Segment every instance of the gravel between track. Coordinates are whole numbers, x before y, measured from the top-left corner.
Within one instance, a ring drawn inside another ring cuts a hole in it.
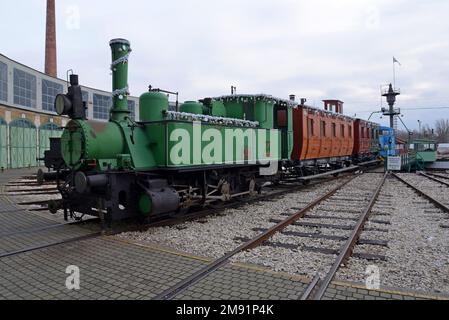
[[[448,224],[449,215],[441,211],[428,201],[420,197],[411,189],[397,179],[389,178],[384,186],[382,193],[394,196],[393,207],[387,234],[380,233],[376,234],[365,231],[362,237],[368,234],[370,239],[388,240],[389,246],[384,252],[388,260],[374,263],[350,257],[346,267],[341,268],[337,274],[337,278],[360,282],[364,283],[370,274],[366,273],[368,266],[377,267],[380,273],[380,286],[396,287],[428,292],[442,293],[449,294],[449,229],[441,227]],[[421,186],[425,186],[428,194],[442,196],[437,190],[439,188],[438,183],[432,182],[433,187],[429,188],[430,184],[427,178],[418,176],[414,174],[400,174],[403,179]],[[361,249],[361,246],[357,246],[355,252]],[[446,190],[446,199],[449,199],[448,194]]]
[[[151,229],[145,232],[130,232],[117,235],[122,238],[170,247],[185,252],[205,257],[218,258],[239,246],[242,243],[233,239],[239,237],[247,238],[253,237],[260,233],[251,229],[257,228],[268,228],[274,225],[268,221],[272,219],[285,219],[284,213],[292,214],[320,196],[324,195],[347,179],[343,178],[336,180],[324,182],[318,186],[305,187],[305,189],[285,195],[277,199],[246,205],[237,209],[225,209],[220,215],[208,217],[206,223],[202,220],[189,222],[173,227],[164,227]]]

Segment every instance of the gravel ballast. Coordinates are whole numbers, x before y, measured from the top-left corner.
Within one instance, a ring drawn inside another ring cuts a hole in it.
[[[379,242],[381,244],[357,244],[354,250],[355,254],[367,254],[383,257],[387,260],[368,260],[352,257],[340,269],[337,274],[337,279],[366,283],[368,266],[379,268],[381,286],[392,287],[436,293],[449,293],[449,229],[441,226],[449,224],[448,215],[437,208],[425,199],[420,197],[399,180],[389,177],[386,182],[373,208],[372,213],[360,238],[364,240]],[[382,174],[366,173],[351,182],[333,196],[313,209],[303,218],[299,220],[300,224],[292,225],[271,238],[268,244],[237,255],[231,261],[261,265],[276,271],[286,272],[290,274],[314,277],[317,272],[324,276],[336,258],[336,254],[332,254],[332,250],[338,251],[346,241],[334,239],[348,237],[358,218],[367,204],[375,189],[382,178]],[[160,245],[199,256],[218,258],[242,244],[243,239],[248,239],[260,234],[260,230],[254,231],[253,229],[268,229],[276,223],[270,220],[282,220],[302,207],[316,199],[342,183],[341,179],[291,193],[275,200],[246,205],[238,209],[229,209],[216,216],[208,217],[207,221],[187,222],[180,226],[157,228],[144,232],[128,232],[117,236],[139,242]],[[401,176],[447,204],[449,200],[448,191],[437,183],[415,174],[402,174]],[[296,233],[311,234],[315,237],[292,236]],[[335,226],[323,228],[322,224]]]

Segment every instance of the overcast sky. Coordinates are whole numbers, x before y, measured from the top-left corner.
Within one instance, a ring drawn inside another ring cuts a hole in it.
[[[276,0],[218,0],[111,1],[101,0],[57,1],[58,76],[65,79],[65,70],[74,69],[80,76],[81,84],[110,91],[110,50],[107,42],[112,38],[121,37],[131,40],[133,50],[130,61],[129,82],[132,95],[140,95],[150,85],[180,92],[181,100],[187,100],[229,94],[231,84],[237,86],[238,93],[265,93],[285,98],[290,94],[307,98],[310,104],[321,107],[321,99],[335,98],[345,101],[345,113],[365,118],[380,107],[380,85],[392,82],[392,56],[396,57],[403,66],[397,65],[397,86],[403,93],[398,99],[398,108],[449,107],[449,0],[358,0],[316,0],[312,1]],[[39,70],[43,70],[45,41],[45,0],[18,0],[14,1],[0,1],[0,22],[2,29],[0,53]],[[417,119],[432,125],[437,118],[449,118],[449,109],[404,110],[404,122],[412,128],[417,127]],[[376,115],[371,119],[381,122],[380,117]]]

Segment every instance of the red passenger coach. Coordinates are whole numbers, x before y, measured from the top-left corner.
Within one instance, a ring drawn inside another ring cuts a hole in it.
[[[293,111],[293,121],[294,143],[293,147],[292,160],[322,162],[340,162],[348,160],[353,153],[354,137],[354,128],[353,119],[338,113],[327,111],[304,105],[301,105]]]
[[[360,119],[356,119],[354,122],[354,138],[355,136],[353,155],[354,158],[360,160],[371,158],[373,150],[377,149],[378,143],[378,124]]]

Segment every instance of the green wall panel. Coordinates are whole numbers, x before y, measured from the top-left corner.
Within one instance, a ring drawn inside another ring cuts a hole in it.
[[[0,119],[0,167],[7,168],[7,127],[6,122],[2,119]]]
[[[10,164],[11,168],[21,168],[33,166],[36,166],[37,162],[36,159],[37,155],[36,144],[37,131],[34,125],[29,121],[25,119],[18,119],[10,122],[10,144],[11,162]]]

